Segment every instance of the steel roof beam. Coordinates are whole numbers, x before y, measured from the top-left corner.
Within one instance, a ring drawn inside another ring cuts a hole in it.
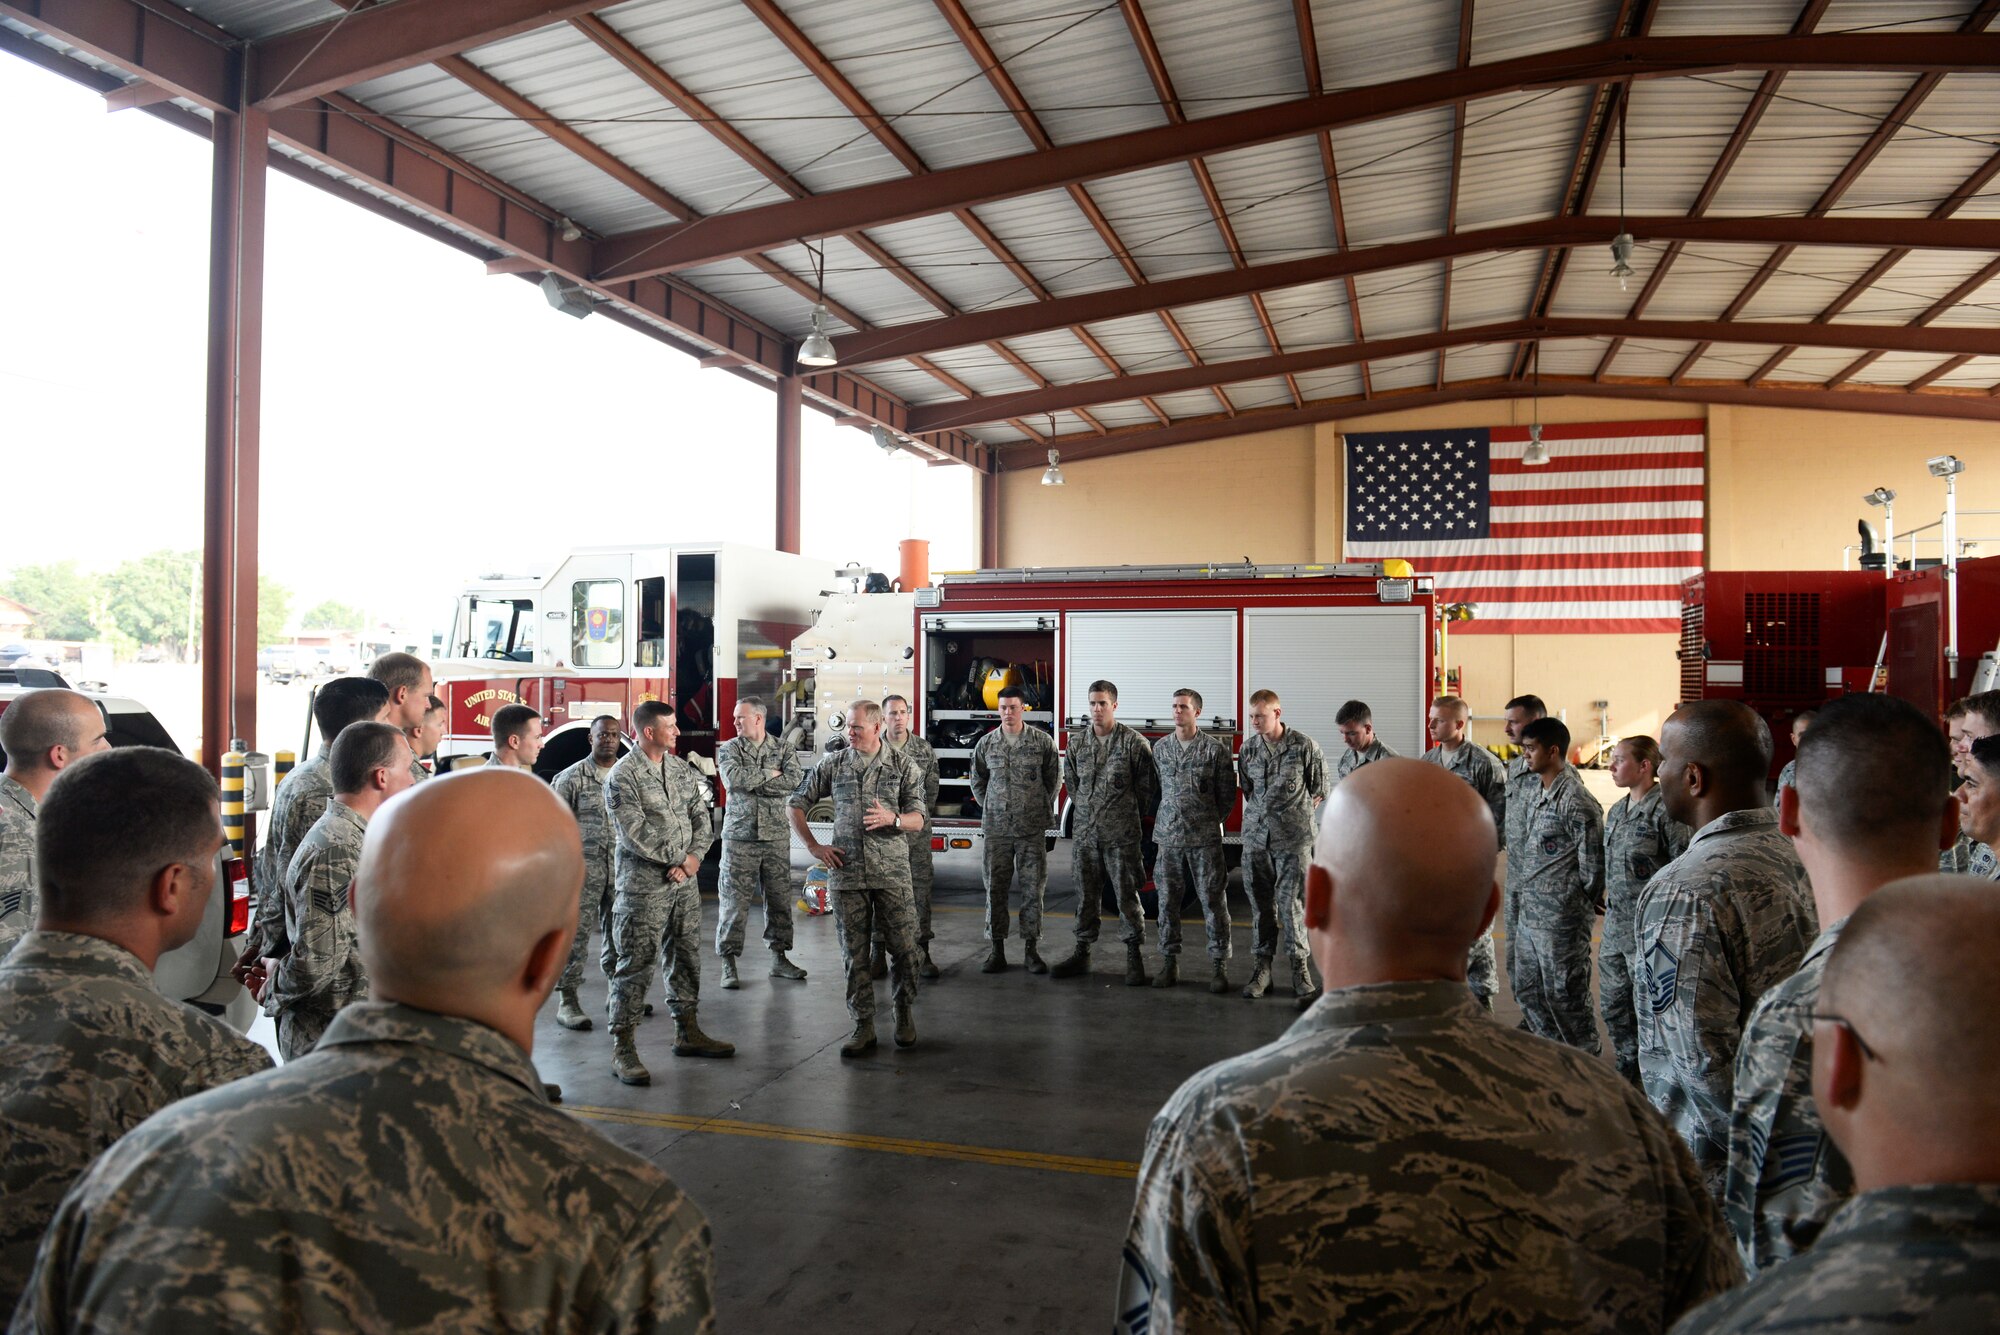
[[[12,18],[32,29],[47,34],[213,112],[231,112],[238,106],[236,56],[226,35],[191,14],[171,16],[130,0],[0,0],[0,17]]]
[[[1808,385],[1797,388],[1751,387],[1736,381],[1693,381],[1675,385],[1663,379],[1564,377],[1542,376],[1539,383],[1541,398],[1570,396],[1668,402],[1693,405],[1724,404],[2000,422],[2000,397],[1981,392],[1961,393],[1868,389],[1827,390]],[[1064,436],[1047,443],[1061,450],[1064,465],[1086,460],[1335,420],[1347,422],[1428,406],[1528,397],[1537,387],[1529,381],[1513,377],[1448,382],[1444,390],[1385,391],[1368,398],[1357,396],[1311,400],[1303,408],[1283,407],[1247,410],[1234,417],[1213,416],[1178,420],[1168,426],[1118,430],[1105,437]],[[1010,444],[997,447],[998,467],[1001,471],[1042,468],[1040,447]]]
[[[1555,218],[1463,231],[1450,235],[1164,280],[1142,287],[1121,287],[933,320],[911,322],[834,340],[843,365],[889,360],[1144,313],[1162,307],[1179,307],[1484,252],[1607,243],[1615,220],[1588,216]],[[1628,217],[1627,225],[1638,239],[1775,244],[1789,239],[1802,244],[2000,250],[2000,219],[1921,219],[1844,216],[1809,219],[1778,217],[1668,217]]]
[[[253,47],[258,59],[250,84],[250,100],[268,110],[286,107],[380,77],[422,65],[603,7],[607,0],[395,0],[259,41]]]
[[[1466,124],[1466,103],[1454,104],[1444,232],[1448,235],[1456,232]],[[1461,0],[1456,51],[1455,67],[1461,71],[1469,66],[1474,19],[1475,0]],[[1438,325],[1441,330],[1449,329],[1454,263],[1447,261],[1442,265],[1442,283]],[[1448,349],[1440,348],[1436,359],[1434,389],[1444,385]]]
[[[1338,167],[1330,133],[1322,131],[1313,136],[1319,153],[1337,251],[1346,252],[1350,247],[1338,177]],[[1311,0],[1294,0],[1295,18],[1309,95],[1318,96],[1324,93],[1323,76],[1312,15]],[[1356,342],[1366,339],[1356,281],[1351,273],[1341,278],[1347,301],[1352,337]],[[1369,366],[1360,367],[1364,396],[1372,394],[1372,379]]]
[[[1541,317],[1429,332],[1406,337],[1187,367],[1115,379],[1088,381],[1047,390],[912,407],[909,420],[916,429],[939,430],[1135,398],[1141,393],[1168,394],[1361,363],[1469,345],[1615,336],[1672,340],[1788,341],[1807,346],[1950,354],[1980,355],[1996,348],[1994,330],[1985,327],[1734,322]]]
[[[1749,69],[1878,70],[1919,74],[2000,69],[2000,37],[1954,33],[1894,34],[1868,33],[1802,37],[1716,36],[1619,39],[1290,101],[820,194],[808,199],[739,210],[720,219],[622,234],[599,243],[598,275],[612,281],[709,264],[796,241],[946,212],[1170,163],[1524,89]],[[755,8],[772,0],[745,0]]]

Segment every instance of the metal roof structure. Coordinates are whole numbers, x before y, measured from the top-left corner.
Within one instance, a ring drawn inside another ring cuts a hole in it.
[[[381,0],[0,0],[0,46],[197,129],[216,112],[264,117],[273,165],[441,236],[505,272],[581,285],[602,312],[731,371],[769,381],[798,374],[809,403],[907,436],[931,456],[986,469],[1039,466],[1049,445],[1073,459],[1443,402],[1563,394],[2000,418],[2000,0],[781,0]],[[794,361],[814,303],[824,303],[839,363],[815,374]],[[1612,277],[1612,240],[1632,237],[1631,277]]]

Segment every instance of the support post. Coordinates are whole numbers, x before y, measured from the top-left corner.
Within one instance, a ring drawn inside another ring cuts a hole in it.
[[[796,375],[780,376],[776,383],[776,457],[775,480],[776,506],[776,550],[795,553],[801,552],[801,495],[802,379]]]
[[[999,568],[1001,564],[1001,473],[997,464],[980,477],[981,520],[980,529],[980,566],[985,569]]]
[[[205,449],[201,651],[202,761],[219,775],[222,757],[239,740],[245,750],[255,745],[256,713],[258,494],[267,117],[255,110],[214,115]]]

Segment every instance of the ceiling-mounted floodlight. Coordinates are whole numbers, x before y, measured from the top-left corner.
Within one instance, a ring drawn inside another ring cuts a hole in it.
[[[824,330],[824,321],[827,315],[825,305],[814,305],[811,314],[811,332],[800,345],[796,360],[800,365],[822,367],[836,365],[837,358],[830,340]]]
[[[553,272],[546,274],[540,282],[540,288],[551,307],[565,314],[581,319],[593,313],[595,304],[585,288],[580,285],[566,282]]]
[[[1064,476],[1059,465],[1059,451],[1055,449],[1050,449],[1047,454],[1049,466],[1041,477],[1041,486],[1062,486],[1066,485]]]
[[[1523,466],[1542,466],[1550,463],[1550,454],[1548,446],[1542,441],[1542,427],[1538,424],[1531,425],[1529,441],[1522,457]]]
[[[892,432],[880,425],[873,425],[871,429],[871,436],[875,445],[886,455],[892,455],[900,451],[901,444]]]
[[[1608,274],[1618,280],[1621,292],[1629,291],[1629,280],[1637,275],[1630,263],[1635,244],[1633,236],[1628,232],[1621,232],[1610,242],[1614,263]]]
[[[573,221],[567,217],[562,217],[558,220],[561,229],[560,236],[566,242],[575,242],[581,239],[583,235],[582,229]]]
[[[1965,468],[1964,463],[1955,456],[1945,455],[1927,459],[1927,468],[1931,475],[1939,477],[1950,477],[1963,472]]]

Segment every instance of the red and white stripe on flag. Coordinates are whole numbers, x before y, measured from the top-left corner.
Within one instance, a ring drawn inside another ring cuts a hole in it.
[[[1531,467],[1520,462],[1530,434],[1525,426],[1490,428],[1488,537],[1419,542],[1349,542],[1344,553],[1352,560],[1403,557],[1421,574],[1435,577],[1439,603],[1466,602],[1478,606],[1474,620],[1452,625],[1451,634],[1677,632],[1680,627],[1680,581],[1701,572],[1704,548],[1705,423],[1695,420],[1544,425],[1541,436],[1551,455],[1549,464]]]

